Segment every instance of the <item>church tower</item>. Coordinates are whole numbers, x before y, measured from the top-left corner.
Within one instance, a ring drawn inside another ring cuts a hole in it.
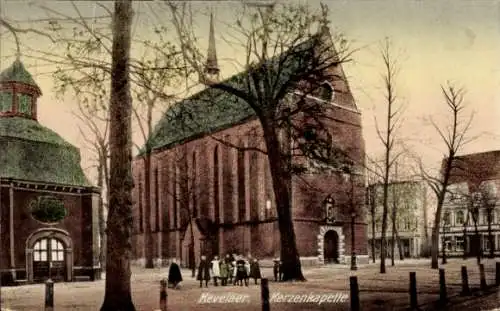
[[[207,58],[204,69],[204,75],[206,83],[215,83],[219,82],[219,74],[220,70],[218,64],[216,51],[215,38],[214,24],[213,19],[213,13],[211,13],[210,18],[209,40],[208,45]]]

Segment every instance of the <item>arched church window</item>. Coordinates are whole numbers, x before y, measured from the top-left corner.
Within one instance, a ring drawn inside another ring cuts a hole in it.
[[[332,86],[327,82],[323,82],[313,93],[313,97],[314,96],[318,98],[327,102],[329,102],[333,101],[334,97],[334,90]]]

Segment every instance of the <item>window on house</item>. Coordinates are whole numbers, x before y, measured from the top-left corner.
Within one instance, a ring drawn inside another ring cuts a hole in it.
[[[12,110],[12,93],[9,91],[5,92],[4,90],[4,92],[0,92],[0,112],[7,112]]]
[[[463,225],[464,223],[464,212],[462,211],[457,211],[456,213],[456,217],[455,219],[456,225]]]
[[[451,224],[450,213],[449,211],[446,211],[443,216],[443,224],[445,225],[449,225]]]
[[[310,142],[316,140],[317,136],[316,128],[314,126],[310,125],[305,125],[303,131],[304,139],[308,142]]]
[[[458,236],[456,237],[455,238],[456,243],[455,250],[458,251],[463,251],[464,249],[464,237],[462,236]]]
[[[29,95],[23,94],[17,94],[18,100],[18,111],[23,114],[30,115],[31,115],[32,111],[32,105],[31,98]]]

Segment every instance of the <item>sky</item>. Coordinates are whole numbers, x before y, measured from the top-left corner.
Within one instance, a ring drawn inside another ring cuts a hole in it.
[[[448,81],[465,90],[466,114],[474,113],[470,135],[478,138],[463,148],[462,153],[479,152],[500,149],[500,127],[498,127],[500,94],[500,2],[496,1],[430,0],[413,1],[409,0],[349,0],[322,1],[329,6],[332,32],[342,32],[356,50],[352,62],[343,65],[349,84],[363,117],[363,132],[367,153],[371,158],[379,158],[383,150],[376,133],[376,122],[383,129],[385,109],[382,75],[382,62],[379,48],[383,38],[390,38],[399,69],[395,83],[398,105],[404,105],[403,121],[397,134],[429,167],[436,167],[446,150],[444,144],[430,124],[429,117],[442,128],[448,124],[451,116],[447,112],[441,89]],[[25,55],[22,60],[41,88],[43,93],[38,105],[39,122],[55,131],[68,141],[81,149],[82,165],[90,177],[96,175],[91,171],[92,155],[77,128],[83,124],[73,115],[77,102],[69,95],[62,99],[56,99],[50,66],[39,60],[34,60]],[[215,25],[217,49],[222,76],[228,77],[240,70],[233,60],[235,56],[242,58],[242,50],[227,43],[227,24],[234,20],[234,9],[242,6],[240,1],[211,2],[193,1],[191,6],[202,13],[195,15],[196,33],[199,37],[201,50],[205,52],[208,39],[208,18],[204,12],[211,8],[215,15]],[[16,25],[41,29],[40,22],[26,22],[48,17],[47,12],[78,16],[70,1],[34,1],[30,2],[2,0],[2,15],[9,20],[26,21]],[[136,19],[132,29],[135,37],[148,37],[156,23],[168,24],[168,15],[160,10],[154,16],[150,9],[153,2],[142,2],[135,5]],[[2,28],[0,69],[6,69],[13,61],[14,47],[12,36]],[[54,48],[48,40],[32,33],[19,35],[23,46],[49,51]],[[74,2],[83,16],[98,16],[104,14],[104,10],[91,1]],[[137,144],[143,143],[137,128],[133,137]],[[306,1],[313,9],[319,6],[320,1]],[[139,52],[133,48],[133,54]]]

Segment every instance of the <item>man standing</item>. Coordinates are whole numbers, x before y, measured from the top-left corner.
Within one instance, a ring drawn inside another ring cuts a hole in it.
[[[201,258],[198,268],[197,280],[200,281],[200,289],[202,286],[204,280],[205,282],[205,287],[208,287],[208,283],[210,279],[210,268],[209,264],[206,259],[206,256],[202,255]]]

